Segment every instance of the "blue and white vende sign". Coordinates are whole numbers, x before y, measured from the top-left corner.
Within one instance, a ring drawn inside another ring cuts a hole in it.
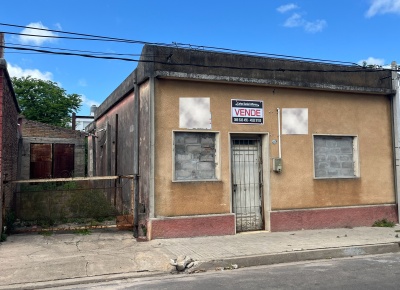
[[[232,123],[239,124],[263,124],[264,120],[263,101],[243,100],[231,99],[231,115]]]

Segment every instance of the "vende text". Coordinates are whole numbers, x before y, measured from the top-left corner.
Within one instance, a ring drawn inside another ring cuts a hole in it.
[[[233,108],[233,116],[236,117],[261,117],[262,110],[260,109],[256,109],[238,108]]]

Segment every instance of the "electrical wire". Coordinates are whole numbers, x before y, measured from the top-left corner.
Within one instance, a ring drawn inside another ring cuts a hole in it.
[[[325,73],[340,72],[347,73],[362,72],[366,72],[370,73],[380,71],[389,71],[389,69],[384,69],[378,68],[378,69],[358,66],[354,68],[349,67],[349,69],[332,69],[328,70],[316,69],[292,69],[276,68],[254,67],[250,67],[218,65],[213,65],[194,63],[177,63],[169,61],[161,61],[153,59],[152,60],[127,58],[122,57],[104,56],[85,54],[80,53],[64,52],[58,52],[47,50],[30,48],[22,47],[15,47],[3,45],[4,48],[26,51],[31,51],[49,54],[59,55],[78,56],[89,58],[104,59],[114,60],[118,60],[141,63],[155,63],[164,65],[177,66],[188,66],[208,68],[217,69],[226,69],[249,70],[269,71],[280,72],[316,72]]]
[[[240,50],[200,45],[194,45],[174,42],[170,44],[143,41],[139,40],[134,40],[80,33],[49,29],[25,26],[13,24],[0,23],[0,26],[5,26],[53,32],[81,36],[85,37],[68,37],[55,35],[51,36],[47,35],[39,35],[23,33],[1,32],[0,33],[6,33],[14,35],[21,35],[33,37],[58,38],[76,40],[107,41],[146,45],[155,45],[173,47],[187,48],[197,50],[205,50],[215,52],[225,52],[237,54],[245,54],[250,57],[267,57],[282,58],[291,61],[308,61],[347,65],[360,67],[364,72],[375,71],[379,70],[375,68],[371,70],[353,62],[349,62],[310,58],[287,55],[266,53],[255,52],[244,50]],[[34,51],[32,52],[41,53],[77,56],[91,58],[110,59],[127,61],[140,62],[140,60],[121,57],[114,57],[117,56],[140,56],[136,54],[130,54],[98,52],[47,47],[47,48],[61,50],[66,52],[57,52],[40,49],[29,49],[22,47],[17,47],[3,46],[6,48],[17,50]],[[272,70],[270,69],[258,68],[245,68],[222,66],[215,66],[196,64],[189,64],[181,63],[176,65],[188,66],[186,65],[214,68],[243,69]],[[274,71],[293,71],[302,72],[306,71],[323,72],[332,72],[332,70],[304,70],[272,69]],[[153,62],[164,64],[172,64],[169,62],[162,62],[153,60]],[[350,70],[343,70],[343,72],[354,72]],[[340,70],[333,70],[336,72],[340,72]],[[84,52],[82,53],[73,53],[75,52]],[[143,60],[141,62],[148,62]]]
[[[301,57],[286,55],[268,53],[256,52],[248,51],[244,50],[240,50],[225,48],[221,48],[210,46],[205,46],[195,45],[180,43],[174,43],[178,46],[185,46],[192,49],[206,50],[228,51],[234,53],[255,55],[272,57],[283,58],[289,58],[299,60],[305,60],[317,62],[329,63],[348,64],[352,65],[361,66],[358,64],[353,62],[330,60],[311,58]]]
[[[65,31],[41,28],[12,24],[4,23],[0,23],[0,26],[16,27],[19,28],[30,29],[37,30],[46,31],[59,33],[72,35],[83,36],[93,38],[99,40],[103,39],[104,40],[120,42],[133,43],[145,44],[162,45],[169,45],[171,44],[162,43],[150,42],[138,40],[134,40],[119,38],[113,37],[103,36],[88,34]]]
[[[353,62],[349,62],[341,61],[320,59],[300,57],[288,55],[265,53],[254,52],[250,51],[225,48],[210,46],[198,45],[194,45],[174,42],[171,44],[152,42],[143,41],[139,40],[131,40],[127,39],[104,36],[95,35],[64,31],[33,27],[4,23],[0,23],[0,26],[4,26],[22,28],[27,28],[36,30],[47,31],[66,34],[73,35],[91,37],[87,39],[83,38],[66,38],[69,39],[92,40],[115,41],[120,42],[140,44],[144,45],[146,44],[150,45],[173,46],[180,46],[187,47],[193,49],[207,50],[216,51],[221,51],[235,53],[274,57],[295,59],[300,60],[305,60],[317,62],[347,64],[359,66],[362,67],[360,65]],[[34,34],[29,36],[35,36]]]
[[[83,50],[68,49],[55,47],[41,46],[30,45],[26,45],[15,43],[6,42],[5,45],[12,45],[24,47],[37,48],[39,49],[40,48],[52,49],[64,51],[76,52],[89,53],[96,55],[117,55],[140,56],[141,54],[122,53],[104,52],[91,51]]]
[[[133,44],[141,44],[141,45],[146,44],[148,44],[140,41],[128,41],[118,40],[106,39],[98,38],[78,37],[59,36],[55,35],[41,35],[37,34],[19,33],[3,31],[0,31],[0,33],[23,36],[34,37],[43,38],[60,39],[77,40],[94,41],[113,42],[121,42]]]

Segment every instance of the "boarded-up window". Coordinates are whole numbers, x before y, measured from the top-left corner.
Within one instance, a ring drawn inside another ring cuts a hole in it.
[[[314,135],[314,160],[315,178],[352,178],[359,177],[358,162],[357,137],[353,136],[343,136],[321,135]]]
[[[74,169],[74,144],[31,144],[30,151],[31,155],[30,162],[30,179],[56,178],[71,177],[73,173]]]
[[[175,180],[210,180],[217,179],[216,174],[216,133],[188,132],[175,132],[174,136],[175,148],[174,146],[175,154]]]

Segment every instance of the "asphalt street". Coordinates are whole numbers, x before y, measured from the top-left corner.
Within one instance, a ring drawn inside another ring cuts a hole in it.
[[[56,288],[65,290],[78,289],[174,289],[178,290],[201,289],[326,289],[400,289],[400,253],[389,254],[325,260],[254,267],[234,270],[214,271],[198,274],[183,274],[122,280],[116,281]]]

